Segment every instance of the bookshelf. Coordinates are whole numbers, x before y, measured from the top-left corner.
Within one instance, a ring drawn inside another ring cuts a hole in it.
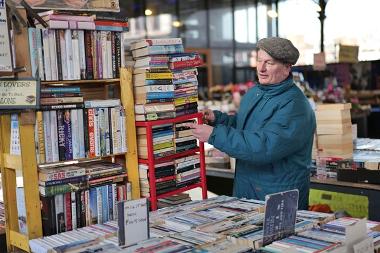
[[[180,193],[199,187],[202,189],[202,198],[205,199],[207,198],[206,169],[205,164],[204,147],[204,143],[200,142],[199,147],[189,150],[158,158],[154,158],[153,149],[153,142],[152,127],[170,123],[173,124],[185,121],[191,119],[197,119],[198,124],[202,124],[202,113],[196,113],[194,114],[184,115],[172,119],[168,119],[152,121],[136,122],[136,126],[141,127],[145,127],[147,130],[147,141],[148,159],[138,159],[139,163],[148,165],[148,168],[150,195],[149,199],[151,203],[151,209],[156,211],[157,207],[157,199],[163,198]],[[186,157],[188,156],[197,154],[198,152],[200,159],[200,182],[191,184],[183,187],[160,194],[157,194],[156,187],[156,183],[176,178],[176,176],[170,176],[162,178],[156,179],[155,170],[155,164],[168,161],[172,161],[178,158]]]
[[[18,112],[19,131],[21,155],[10,155],[11,131],[11,117],[8,111],[0,116],[0,160],[5,209],[6,225],[5,229],[7,236],[7,248],[9,252],[22,250],[30,253],[29,240],[42,237],[43,233],[41,210],[41,204],[39,188],[39,175],[38,168],[44,168],[63,165],[74,164],[80,164],[86,162],[100,160],[108,160],[121,163],[126,167],[127,171],[120,175],[89,179],[87,184],[90,186],[118,180],[125,180],[127,175],[132,185],[132,199],[139,198],[140,194],[138,176],[136,173],[137,163],[137,158],[133,159],[134,154],[129,151],[133,149],[133,138],[127,138],[132,141],[132,144],[127,143],[127,148],[130,144],[131,149],[126,152],[119,152],[114,154],[102,155],[92,158],[82,158],[38,164],[35,139],[36,112],[32,110]],[[41,87],[66,87],[74,85],[80,87],[84,95],[85,100],[94,98],[103,99],[114,97],[120,98],[122,106],[128,104],[130,98],[123,93],[131,86],[131,72],[124,68],[120,68],[120,78],[99,79],[91,80],[66,80],[40,81]],[[32,76],[28,40],[28,32],[26,27],[21,27],[20,33],[15,33],[14,43],[15,51],[16,66],[25,69],[25,71],[16,73],[15,78],[31,78]],[[18,212],[16,192],[16,174],[19,175],[18,171],[21,172],[25,196],[25,202],[27,234],[19,232]],[[134,118],[126,119],[124,123],[126,132],[125,135],[129,137],[135,135],[134,128]],[[24,9],[18,10],[26,20],[26,13]],[[90,92],[86,98],[87,91]],[[126,114],[130,113],[127,109]]]

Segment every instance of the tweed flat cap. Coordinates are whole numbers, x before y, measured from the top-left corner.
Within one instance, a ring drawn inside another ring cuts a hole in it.
[[[275,59],[284,63],[288,63],[294,65],[297,61],[299,57],[299,53],[298,49],[294,46],[290,40],[284,38],[276,37],[269,37],[271,38],[266,38],[259,40],[257,44],[257,48],[263,50]]]

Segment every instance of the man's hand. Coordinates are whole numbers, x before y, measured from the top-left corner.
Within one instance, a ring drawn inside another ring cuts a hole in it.
[[[189,123],[185,125],[191,128],[194,136],[202,142],[207,142],[214,128],[208,125],[201,125],[193,123]]]
[[[215,120],[215,116],[213,111],[209,109],[207,109],[202,112],[203,114],[203,120],[205,124],[213,124]]]

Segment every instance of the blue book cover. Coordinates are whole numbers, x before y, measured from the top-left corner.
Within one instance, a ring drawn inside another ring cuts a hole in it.
[[[165,92],[147,92],[146,95],[146,99],[153,99],[170,98],[174,98],[175,94],[175,92],[173,91],[169,91]]]
[[[108,189],[108,203],[109,209],[108,207],[109,211],[109,220],[114,220],[114,213],[113,209],[114,207],[112,190],[113,186],[110,184],[111,185],[107,185]]]
[[[109,213],[108,196],[108,187],[109,186],[105,185],[101,187],[102,193],[102,223],[107,222],[109,219]]]
[[[273,242],[289,236],[294,234],[295,230],[296,216],[296,212],[298,208],[298,203],[299,193],[297,189],[283,192],[267,195],[265,198],[265,215],[263,229],[264,233],[263,238],[263,246],[267,245]]]
[[[89,192],[89,196],[90,214],[90,222],[91,224],[95,224],[99,221],[97,221],[98,217],[97,210],[97,192],[96,188],[90,188]]]

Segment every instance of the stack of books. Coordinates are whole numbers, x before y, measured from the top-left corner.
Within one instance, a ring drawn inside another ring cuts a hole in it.
[[[350,108],[351,110],[351,103],[345,104],[321,104],[317,105],[316,113],[317,127],[317,144],[319,153],[318,154],[319,157],[333,157],[345,159],[353,158],[353,145],[352,128]]]
[[[169,123],[169,124],[158,125],[152,127],[152,131],[153,153],[155,158],[163,157],[169,155],[174,154],[175,151],[174,146],[173,137],[174,139],[174,133],[173,124]],[[139,158],[146,159],[148,158],[147,141],[148,143],[147,134],[147,127],[137,127],[136,131],[137,133],[138,154]]]
[[[35,78],[38,72],[40,79],[46,81],[59,80],[100,79],[115,78],[119,77],[119,69],[123,64],[124,58],[121,54],[124,50],[121,36],[122,32],[128,31],[128,22],[125,20],[109,20],[102,18],[96,18],[96,16],[74,15],[52,10],[38,13],[48,24],[47,29],[36,21],[36,28],[29,28],[29,45],[31,54],[32,72]]]
[[[182,152],[185,151],[196,148],[197,146],[197,139],[193,136],[192,132],[193,131],[184,125],[187,123],[196,123],[195,120],[189,120],[184,122],[176,123],[175,126],[175,147],[176,153]]]
[[[200,158],[198,154],[190,156],[175,159],[174,163],[175,165],[175,172],[176,176],[177,188],[179,188],[199,182],[200,178]]]
[[[186,203],[191,201],[189,194],[185,193],[182,193],[174,195],[164,198],[158,200],[158,208],[161,208],[173,206]]]
[[[41,89],[41,111],[37,111],[36,116],[36,124],[35,135],[37,160],[39,164],[73,160],[84,158],[91,158],[116,154],[125,153],[127,149],[126,138],[125,113],[119,99],[97,100],[92,100],[84,101],[79,87],[61,87],[59,88],[45,88]]]
[[[131,199],[130,192],[130,183],[124,183],[126,179],[125,170],[120,164],[100,160],[81,163],[73,165],[59,165],[47,167],[43,167],[39,169],[39,189],[41,197],[42,209],[42,217],[43,231],[44,235],[50,235],[98,223],[103,223],[116,218],[116,206],[117,202],[122,200]]]
[[[180,115],[191,114],[197,112],[198,90],[197,71],[196,67],[204,63],[197,53],[184,53],[184,50],[181,38],[170,38],[168,39],[146,39],[131,44],[132,54],[135,60],[135,65],[133,78],[135,103],[135,116],[137,121],[143,121],[173,118]]]

